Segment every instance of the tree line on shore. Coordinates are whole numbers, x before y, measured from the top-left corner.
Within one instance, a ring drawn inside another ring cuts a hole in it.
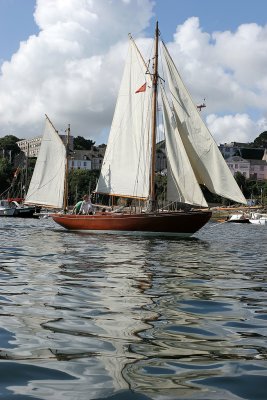
[[[20,169],[15,165],[15,161],[21,152],[16,142],[21,140],[12,135],[8,135],[0,139],[0,196],[20,197],[24,197],[32,175],[36,159],[32,158],[27,160],[27,173],[25,173],[25,160],[23,165]],[[69,172],[69,204],[75,204],[86,193],[90,193],[95,189],[100,170],[88,170],[76,169]],[[248,199],[250,198],[267,206],[267,181],[258,181],[251,179],[247,179],[240,173],[236,173],[235,178],[244,195]],[[167,177],[158,173],[156,177],[156,184],[158,201],[164,203],[166,198],[167,182]],[[74,150],[89,150],[96,145],[94,141],[79,136],[74,139]],[[216,203],[226,205],[231,205],[230,201],[222,198],[209,192],[204,186],[202,189],[206,198],[209,203]],[[258,146],[267,147],[267,132],[264,132],[252,143]]]

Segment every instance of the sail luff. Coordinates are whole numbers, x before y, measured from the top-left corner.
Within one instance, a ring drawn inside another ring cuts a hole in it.
[[[165,45],[163,43],[163,52],[167,68],[167,76],[174,107],[175,115],[177,121],[179,133],[191,164],[199,183],[204,185],[212,192],[223,197],[233,200],[236,202],[246,204],[246,200],[237,184],[220,152],[216,143],[208,129],[200,116],[196,106],[193,101],[179,74],[175,65]]]

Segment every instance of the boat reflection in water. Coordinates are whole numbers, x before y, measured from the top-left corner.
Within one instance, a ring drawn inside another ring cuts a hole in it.
[[[146,321],[157,318],[155,313],[145,309],[151,302],[151,297],[144,295],[144,291],[150,287],[150,278],[143,268],[143,262],[132,264],[138,254],[143,255],[138,243],[127,242],[127,248],[122,249],[121,243],[105,242],[103,254],[94,259],[94,255],[83,257],[83,249],[78,246],[82,236],[74,236],[70,251],[66,244],[61,243],[62,232],[39,236],[33,235],[31,242],[17,266],[10,265],[7,271],[13,271],[13,281],[7,289],[6,297],[8,314],[0,316],[1,326],[5,326],[6,334],[10,333],[9,344],[1,353],[2,358],[12,363],[5,366],[9,374],[14,370],[18,371],[21,378],[19,386],[14,379],[9,387],[14,393],[22,395],[33,395],[43,399],[52,398],[61,398],[59,392],[64,393],[63,399],[75,399],[75,393],[79,393],[79,399],[95,399],[117,391],[129,390],[130,384],[123,376],[122,372],[126,365],[138,361],[142,356],[131,352],[129,343],[142,341],[136,334],[150,327]],[[65,265],[58,265],[59,254],[64,255]],[[93,250],[98,242],[98,238],[94,237],[91,245]],[[37,256],[36,248],[41,249],[41,253]],[[41,248],[39,242],[45,238]],[[41,223],[52,223],[47,220]]]
[[[222,223],[219,234],[212,223],[201,235],[207,240],[192,239],[176,241],[159,237],[153,239],[129,236],[99,235],[70,232],[56,228],[52,220],[18,220],[2,219],[3,231],[1,262],[1,353],[0,373],[4,383],[3,396],[12,400],[12,394],[42,399],[152,399],[168,398],[209,399],[247,399],[247,393],[255,393],[250,398],[264,399],[262,393],[266,376],[266,327],[264,323],[266,312],[266,293],[263,288],[266,254],[260,243],[260,230],[251,224],[247,235],[243,232],[240,241],[240,226]],[[247,251],[249,242],[251,251]]]

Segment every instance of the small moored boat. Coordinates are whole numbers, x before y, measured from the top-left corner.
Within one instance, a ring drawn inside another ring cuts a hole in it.
[[[267,214],[260,213],[258,212],[254,212],[253,214],[252,212],[249,219],[250,223],[257,225],[267,225],[266,220],[267,222]]]
[[[249,216],[244,213],[240,213],[236,214],[232,214],[232,215],[228,217],[226,221],[232,223],[250,223],[250,221]]]
[[[14,215],[15,211],[15,207],[12,207],[12,206],[8,200],[0,200],[0,217],[12,217]]]

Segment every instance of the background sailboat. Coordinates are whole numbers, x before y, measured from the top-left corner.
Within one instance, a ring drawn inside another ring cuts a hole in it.
[[[45,208],[59,209],[63,209],[65,181],[66,163],[66,148],[49,118],[46,115],[45,127],[40,149],[33,174],[25,200],[25,204],[33,204],[41,206]]]
[[[3,200],[0,200],[0,216],[22,218],[38,218],[40,211],[40,207],[33,205],[29,205],[25,204],[24,199],[25,191],[27,190],[28,180],[28,155],[24,155],[17,160],[18,164],[12,180],[11,184],[0,196]]]
[[[183,82],[165,45],[163,43],[162,52],[167,70],[168,86],[161,83],[159,89],[158,60],[159,32],[157,24],[155,35],[155,51],[153,72],[150,73],[135,43],[131,37],[129,49],[101,172],[95,192],[115,197],[124,197],[148,204],[147,211],[117,213],[113,212],[103,214],[85,215],[51,214],[54,221],[68,229],[96,231],[123,231],[190,236],[208,222],[212,212],[198,209],[208,206],[199,184],[204,185],[212,192],[240,203],[247,203],[218,149],[216,144],[204,123]],[[182,210],[175,212],[157,209],[155,181],[155,163],[157,112],[158,91],[161,93],[168,169],[168,181],[167,198],[170,203],[177,202],[199,208],[188,212]],[[43,179],[43,184],[34,179],[30,189],[28,199],[36,197],[38,204],[57,204],[49,198],[56,197],[55,190],[47,183],[53,181],[58,171],[57,190],[60,194],[57,205],[62,207],[64,174],[66,162],[66,150],[58,142],[58,149],[53,148],[53,156],[49,155],[49,139],[46,139],[37,166],[36,178],[42,176],[41,167],[51,159],[57,160],[56,165],[49,167],[48,179]],[[45,136],[51,138],[54,134],[50,126]],[[42,186],[46,186],[45,191],[37,193]]]

